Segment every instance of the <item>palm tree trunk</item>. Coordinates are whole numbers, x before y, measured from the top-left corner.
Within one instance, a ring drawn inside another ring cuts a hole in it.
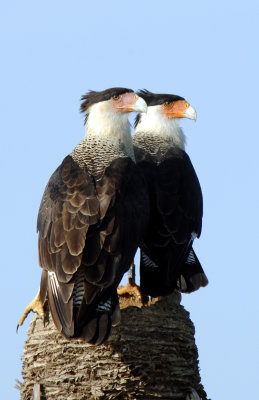
[[[80,400],[113,400],[130,400],[172,399],[183,400],[196,397],[187,397],[192,387],[203,400],[207,399],[206,394],[200,382],[198,363],[198,353],[194,339],[194,326],[189,318],[189,314],[180,304],[179,293],[160,300],[156,299],[146,306],[142,306],[138,299],[121,298],[122,318],[121,324],[112,330],[112,334],[105,344],[98,346],[86,344],[80,340],[67,340],[58,333],[50,319],[49,324],[44,328],[42,321],[35,316],[28,330],[28,338],[25,343],[24,349],[22,375],[24,380],[20,387],[22,400]]]

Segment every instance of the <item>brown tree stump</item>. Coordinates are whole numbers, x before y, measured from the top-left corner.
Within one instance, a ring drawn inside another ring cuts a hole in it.
[[[113,399],[122,400],[133,400],[170,399],[185,400],[192,387],[203,400],[207,399],[206,394],[200,382],[198,363],[198,353],[194,338],[194,327],[189,317],[189,313],[180,305],[180,294],[175,294],[161,300],[157,299],[146,306],[142,306],[138,299],[121,298],[122,318],[121,324],[112,330],[112,334],[105,344],[98,346],[89,345],[80,340],[67,340],[58,333],[51,319],[46,327],[38,317],[34,317],[28,330],[28,338],[25,343],[23,359],[22,375],[24,380],[20,387],[21,400],[38,399],[45,400],[109,400]]]

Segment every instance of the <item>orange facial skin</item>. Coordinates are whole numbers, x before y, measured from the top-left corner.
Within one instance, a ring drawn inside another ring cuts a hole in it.
[[[111,101],[116,111],[121,112],[130,112],[134,111],[134,108],[135,104],[139,97],[136,93],[133,92],[127,93],[120,95],[111,97]]]
[[[179,101],[175,101],[168,103],[166,103],[162,104],[162,111],[164,115],[168,118],[183,118],[185,117],[185,113],[190,105],[189,104],[189,103],[184,100],[177,100]]]

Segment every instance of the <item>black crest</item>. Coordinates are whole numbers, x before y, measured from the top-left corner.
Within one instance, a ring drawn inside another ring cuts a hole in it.
[[[102,101],[106,101],[110,99],[113,96],[119,95],[130,92],[134,92],[133,91],[132,89],[117,87],[113,87],[115,88],[111,88],[101,91],[93,91],[91,90],[86,94],[81,97],[82,102],[80,107],[80,111],[84,113],[88,111],[86,110],[92,105]]]
[[[186,100],[182,97],[177,95],[171,94],[159,94],[153,93],[145,89],[141,90],[136,93],[145,100],[148,106],[162,105],[162,104],[166,102],[170,102],[182,100]]]

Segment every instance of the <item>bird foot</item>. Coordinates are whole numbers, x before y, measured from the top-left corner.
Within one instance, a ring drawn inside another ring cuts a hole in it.
[[[117,290],[118,295],[124,297],[134,297],[141,301],[143,305],[147,304],[149,300],[148,296],[143,295],[140,290],[139,286],[135,284],[127,283],[127,285],[125,286],[120,286]]]
[[[36,296],[35,297],[25,309],[17,325],[16,331],[18,332],[19,327],[23,325],[23,323],[27,317],[30,312],[32,311],[38,314],[43,320],[45,323],[45,315],[44,306],[41,300],[40,291],[40,289],[39,289]]]

